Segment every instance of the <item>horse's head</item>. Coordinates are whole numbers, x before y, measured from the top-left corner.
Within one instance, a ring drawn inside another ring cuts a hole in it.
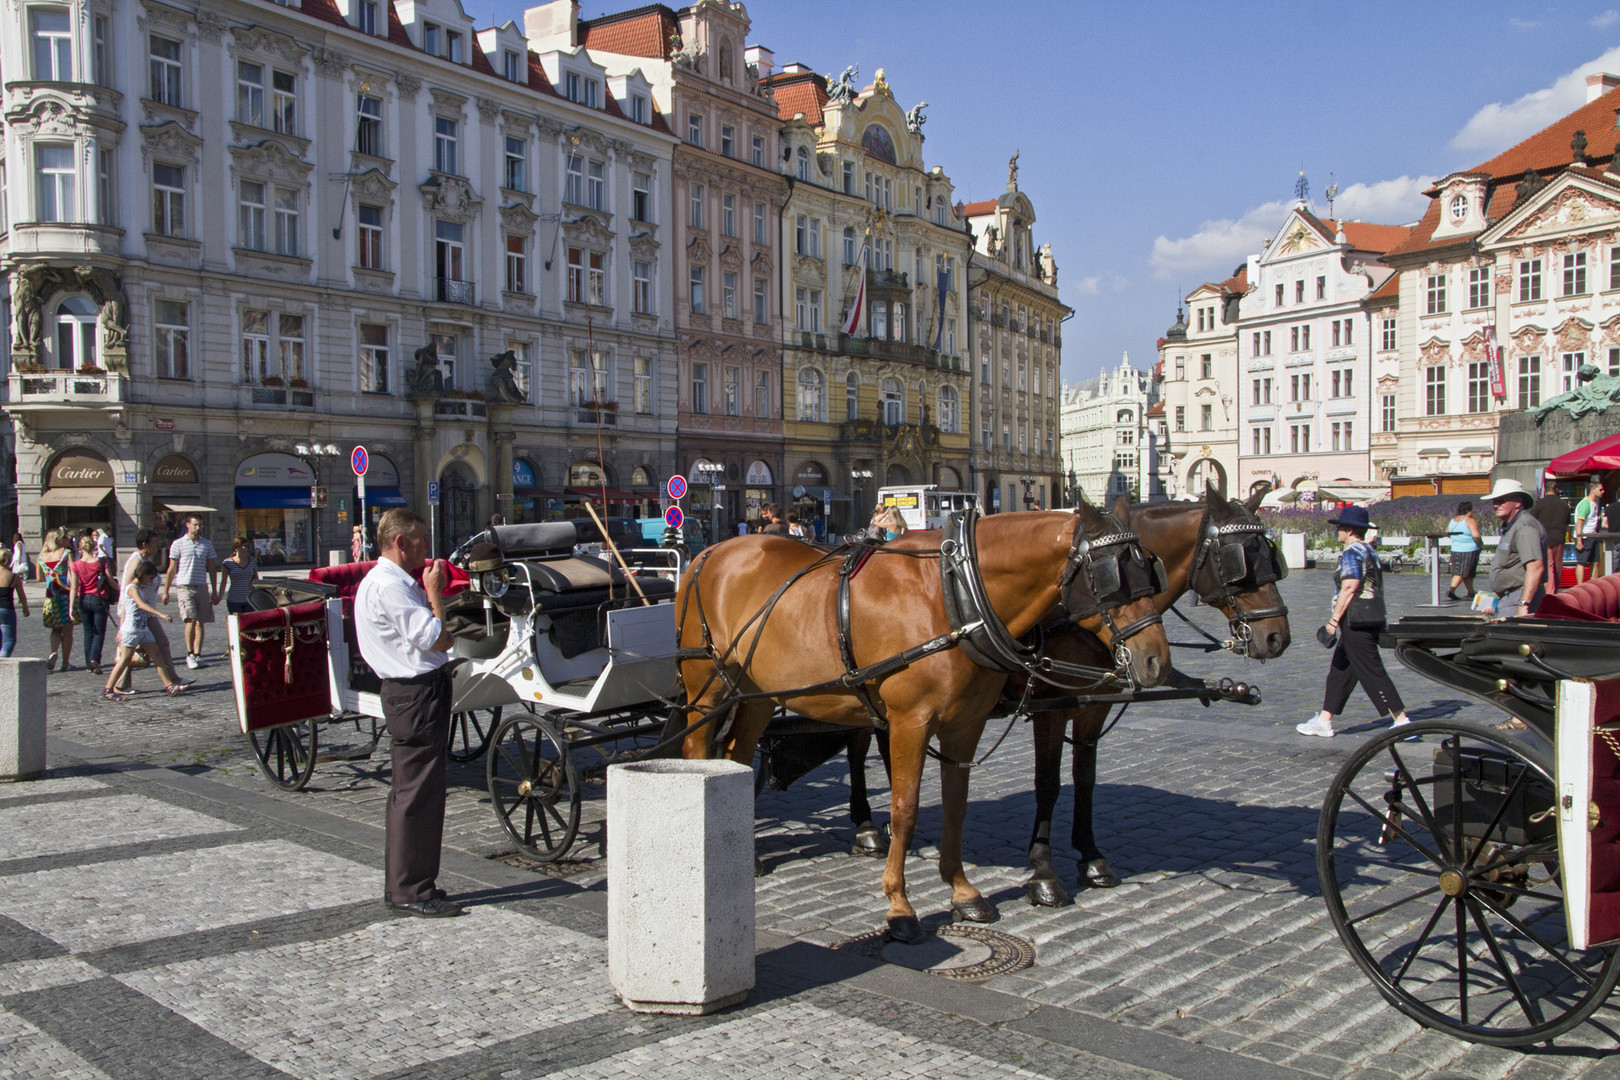
[[[1206,491],[1202,530],[1194,556],[1189,586],[1206,603],[1225,613],[1240,653],[1260,660],[1279,657],[1291,643],[1287,609],[1277,585],[1289,570],[1267,527],[1254,514],[1269,487],[1260,487],[1245,503],[1222,498],[1211,488]]]
[[[1077,624],[1113,650],[1137,686],[1159,686],[1170,672],[1169,645],[1153,598],[1167,587],[1163,562],[1144,549],[1128,525],[1128,502],[1122,495],[1111,512],[1103,512],[1082,501],[1073,512],[1073,537],[1060,584],[1060,601]]]

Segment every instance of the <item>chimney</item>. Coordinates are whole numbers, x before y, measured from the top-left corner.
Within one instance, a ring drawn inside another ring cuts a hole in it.
[[[524,13],[524,32],[529,48],[539,53],[575,48],[578,43],[579,4],[574,0],[550,0],[550,2],[528,8]]]
[[[1612,74],[1595,72],[1586,75],[1587,96],[1585,100],[1589,103],[1617,88],[1620,88],[1620,76]]]
[[[745,63],[756,65],[757,78],[763,80],[772,74],[774,63],[774,56],[773,51],[763,46],[756,45],[747,48],[744,53]]]

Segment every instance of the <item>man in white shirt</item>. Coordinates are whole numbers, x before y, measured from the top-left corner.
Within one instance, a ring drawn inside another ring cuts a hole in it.
[[[437,888],[446,798],[446,764],[452,685],[447,662],[453,636],[444,629],[443,589],[449,575],[442,561],[436,559],[417,584],[412,576],[423,568],[429,545],[428,529],[420,516],[402,507],[384,512],[377,526],[378,563],[360,583],[354,601],[357,642],[365,661],[381,679],[381,709],[391,738],[392,783],[387,804],[385,854],[385,905],[413,916],[434,918],[459,915],[462,909]]]
[[[172,588],[178,597],[178,607],[183,620],[187,667],[194,670],[204,666],[202,658],[205,626],[213,621],[212,597],[217,590],[217,582],[220,566],[216,551],[210,540],[201,536],[201,519],[193,513],[184,520],[186,533],[170,544],[168,564],[161,599],[161,604],[168,605]],[[181,583],[175,585],[177,574]]]

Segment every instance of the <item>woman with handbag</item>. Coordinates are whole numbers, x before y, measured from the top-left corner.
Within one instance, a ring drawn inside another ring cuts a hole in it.
[[[1344,710],[1358,681],[1380,714],[1392,716],[1391,728],[1403,726],[1410,722],[1398,693],[1383,664],[1377,642],[1386,625],[1382,570],[1377,551],[1364,540],[1371,526],[1366,508],[1350,505],[1327,523],[1336,526],[1338,539],[1344,548],[1335,577],[1338,590],[1330,620],[1316,632],[1319,642],[1333,650],[1321,712],[1295,728],[1303,735],[1333,737],[1333,718]]]
[[[9,551],[0,547],[0,657],[12,657],[17,637],[16,606],[20,605],[23,617],[30,615],[28,601],[21,574],[13,570]]]
[[[38,558],[38,567],[41,578],[46,584],[42,613],[44,625],[50,632],[52,650],[47,661],[48,671],[54,668],[60,654],[62,671],[68,670],[73,640],[74,619],[71,608],[73,589],[72,553],[68,531],[65,527],[58,527],[47,536]]]
[[[80,538],[80,558],[72,563],[72,589],[69,608],[78,613],[78,619],[84,626],[84,655],[86,669],[95,675],[101,675],[101,664],[109,614],[117,601],[116,589],[108,574],[107,565],[101,554],[97,538],[94,533],[88,533]]]

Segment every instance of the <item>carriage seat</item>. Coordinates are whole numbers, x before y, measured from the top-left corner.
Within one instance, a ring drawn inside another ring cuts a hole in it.
[[[1561,589],[1558,593],[1544,597],[1536,613],[1537,617],[1595,622],[1620,622],[1620,575],[1611,575],[1592,579],[1582,584]]]
[[[535,590],[536,612],[547,613],[597,606],[610,600],[637,600],[636,594],[620,567],[600,557],[571,555],[564,557],[526,562]],[[646,598],[656,601],[673,597],[675,584],[666,578],[637,574],[635,579]]]

